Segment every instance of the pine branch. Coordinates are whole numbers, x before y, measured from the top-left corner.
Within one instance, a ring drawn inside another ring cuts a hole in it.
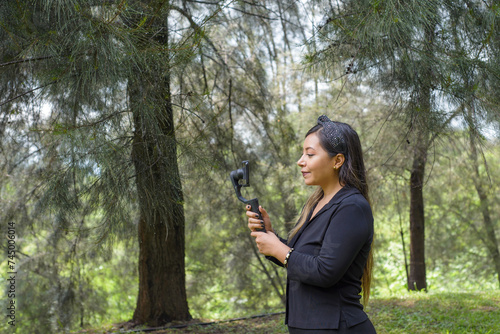
[[[104,122],[120,114],[129,112],[129,110],[122,110],[124,111],[119,111],[115,112],[93,122],[88,123],[84,124],[69,126],[64,128],[65,131],[70,131],[79,129],[84,128],[92,127],[99,124]],[[51,129],[40,129],[32,128],[31,131],[47,132],[49,131],[51,132],[55,130]]]
[[[57,82],[59,80],[56,80],[49,83],[35,88],[23,93],[5,101],[1,103],[0,102],[0,107],[15,100],[33,92],[40,89],[44,88]]]
[[[179,7],[174,5],[170,5],[171,9],[175,10],[185,17],[189,22],[191,26],[195,32],[200,33],[203,31],[201,27],[193,20],[192,16],[183,9]],[[211,40],[206,34],[202,34],[203,37],[210,46],[214,51],[218,57],[222,62],[227,69],[228,66],[218,51],[216,47],[212,41]],[[221,9],[220,7],[219,9],[212,14],[209,18],[210,18],[216,15]]]
[[[257,17],[266,20],[270,20],[270,21],[274,20],[278,20],[278,18],[273,18],[266,16],[254,13],[251,13],[235,7],[227,7],[241,13],[245,14],[245,15]]]
[[[193,0],[188,1],[191,3],[205,4],[210,5],[218,5],[221,3],[219,2],[215,2],[205,1]]]
[[[180,108],[184,111],[186,111],[192,114],[201,120],[202,123],[205,123],[204,119],[200,116],[194,112],[189,109],[186,108],[178,104],[172,102],[172,105]]]
[[[4,63],[0,63],[0,68],[12,65],[28,62],[35,61],[43,60],[58,57],[56,56],[41,56],[43,57],[30,58],[17,60]]]

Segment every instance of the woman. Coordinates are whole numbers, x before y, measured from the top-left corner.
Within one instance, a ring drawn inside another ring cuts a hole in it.
[[[304,141],[302,155],[297,163],[300,168],[306,184],[318,186],[317,190],[310,196],[303,209],[297,224],[291,232],[287,240],[281,239],[274,233],[269,216],[261,206],[262,222],[247,205],[248,226],[261,253],[277,264],[287,268],[286,322],[290,333],[375,333],[375,329],[363,309],[360,299],[361,290],[366,303],[370,290],[371,268],[372,263],[371,248],[373,237],[373,218],[368,198],[368,191],[360,141],[356,132],[348,124],[330,121],[325,115],[318,118],[318,124],[309,130]],[[267,233],[258,231],[265,225]]]

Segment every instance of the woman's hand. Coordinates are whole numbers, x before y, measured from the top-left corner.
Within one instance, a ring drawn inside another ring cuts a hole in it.
[[[269,216],[266,210],[260,206],[259,205],[259,210],[261,214],[263,220],[258,219],[258,214],[255,213],[251,211],[251,206],[247,204],[246,209],[246,214],[248,217],[248,227],[252,232],[262,230],[263,227],[265,227],[266,231],[272,232],[274,233]]]
[[[267,256],[273,256],[283,263],[286,255],[290,249],[289,247],[279,240],[273,230],[269,216],[266,210],[259,205],[259,210],[263,220],[259,220],[257,214],[251,211],[251,206],[247,204],[246,210],[246,214],[248,217],[248,228],[252,231],[251,236],[255,238],[259,252]],[[262,227],[265,227],[266,232],[261,231]]]
[[[287,253],[291,248],[281,242],[277,236],[273,233],[268,233],[255,231],[251,233],[251,236],[255,238],[256,243],[260,253],[267,256],[272,256],[274,257],[283,263]]]

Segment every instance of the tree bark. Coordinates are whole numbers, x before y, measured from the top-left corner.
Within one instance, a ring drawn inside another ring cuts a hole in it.
[[[140,210],[139,227],[139,290],[137,304],[133,317],[135,323],[156,326],[176,320],[189,320],[191,317],[188,309],[185,285],[185,230],[182,189],[178,167],[172,105],[170,98],[170,77],[154,74],[146,74],[146,79],[129,78],[129,93],[130,105],[133,113],[134,129],[132,156],[136,173],[136,183]],[[165,100],[147,100],[153,96],[163,96]]]
[[[408,290],[427,290],[426,277],[425,254],[425,220],[424,209],[423,186],[425,174],[425,166],[427,158],[427,145],[426,141],[416,142],[416,149],[414,154],[410,180],[410,264],[408,280]],[[419,137],[424,136],[421,133]]]

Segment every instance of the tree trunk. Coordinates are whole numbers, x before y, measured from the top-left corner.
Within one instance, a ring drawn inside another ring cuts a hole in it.
[[[493,260],[499,283],[499,289],[500,287],[500,256],[499,245],[496,237],[494,224],[491,218],[489,207],[489,201],[479,171],[478,164],[479,164],[476,146],[474,142],[474,135],[473,131],[470,131],[470,153],[472,165],[476,176],[472,178],[480,201],[480,207],[483,218],[483,222],[486,233],[486,238],[482,238]]]
[[[410,264],[408,280],[408,290],[426,290],[427,286],[426,281],[425,250],[425,222],[424,209],[423,186],[425,174],[425,166],[427,158],[427,144],[424,140],[416,143],[416,149],[414,154],[410,180]],[[424,136],[421,133],[419,137]]]
[[[413,160],[410,179],[410,267],[408,281],[408,290],[427,290],[425,256],[425,218],[423,190],[425,173],[425,169],[430,141],[432,114],[431,110],[432,106],[433,75],[432,62],[426,59],[421,59],[421,69],[418,80],[418,104],[414,113],[416,115],[414,125],[416,136],[414,143]],[[428,57],[432,58],[434,51],[434,25],[429,25],[424,28],[425,38],[425,48]]]
[[[140,209],[139,228],[139,290],[137,304],[133,317],[135,323],[156,326],[176,320],[187,320],[191,318],[188,309],[185,285],[185,274],[184,249],[185,245],[183,199],[177,159],[173,113],[170,97],[170,88],[169,77],[156,74],[146,74],[147,80],[134,78],[129,79],[129,92],[130,104],[133,113],[134,129],[132,156],[135,168],[138,199]],[[150,99],[155,96],[163,96],[163,101]],[[144,70],[141,75],[144,79]]]
[[[139,209],[138,235],[139,241],[139,287],[137,303],[133,318],[133,323],[157,326],[176,320],[182,321],[191,319],[188,307],[185,283],[185,221],[181,183],[177,160],[177,151],[170,86],[170,72],[168,55],[161,58],[151,57],[147,68],[138,68],[136,72],[128,78],[128,93],[134,128],[132,152],[131,152],[136,174],[136,181]],[[151,15],[147,27],[156,32],[153,38],[168,51],[169,39],[168,12],[163,14],[154,2],[147,0],[140,3],[140,12],[145,9],[154,11],[156,15]],[[143,18],[139,14],[135,19],[128,23],[134,27]],[[167,9],[169,4],[162,4]]]

